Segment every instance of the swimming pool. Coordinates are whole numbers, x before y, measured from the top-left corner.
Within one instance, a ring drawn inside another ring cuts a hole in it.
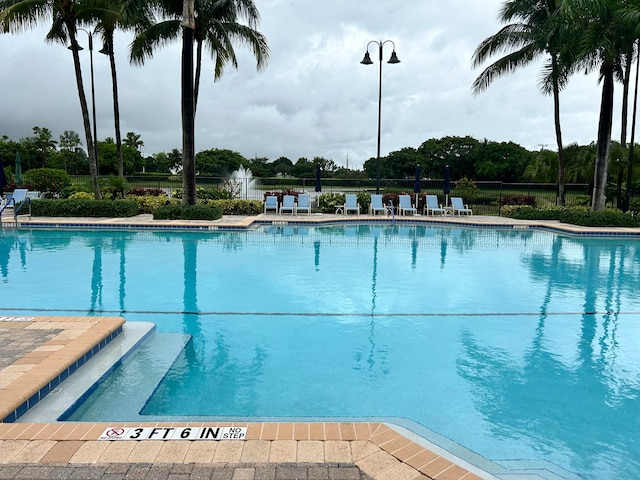
[[[160,332],[190,333],[192,340],[175,354],[158,355],[158,348],[145,350],[111,381],[140,402],[130,406],[136,418],[191,418],[205,416],[256,418],[386,418],[428,435],[427,428],[501,464],[549,461],[587,478],[637,478],[640,474],[640,448],[634,440],[640,428],[640,354],[636,345],[640,336],[638,287],[640,282],[638,239],[569,237],[547,232],[402,225],[351,225],[307,228],[276,226],[244,232],[204,232],[4,230],[0,237],[0,314],[121,314],[129,321],[155,321]],[[110,400],[92,399],[85,405],[82,420],[123,420],[123,409],[103,408]],[[130,394],[141,369],[158,361],[171,368],[139,394]]]

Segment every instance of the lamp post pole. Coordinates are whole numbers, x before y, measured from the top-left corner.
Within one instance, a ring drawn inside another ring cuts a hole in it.
[[[92,108],[93,130],[93,143],[97,174],[99,174],[98,161],[97,129],[96,118],[95,89],[93,58],[93,33],[83,28],[78,27],[77,29],[85,32],[88,36],[88,40],[90,59],[90,74],[91,86]],[[76,44],[76,46],[72,45],[68,49],[76,48],[82,51],[82,47]]]
[[[400,61],[397,57],[395,50],[395,46],[394,42],[390,40],[384,41],[370,41],[367,45],[365,56],[360,63],[365,65],[369,65],[373,64],[368,51],[370,45],[373,43],[377,44],[379,48],[379,80],[378,103],[378,120],[377,143],[376,172],[376,194],[380,194],[380,155],[381,133],[381,111],[382,89],[382,68],[383,48],[384,44],[389,43],[393,44],[393,50],[390,58],[387,63],[394,64],[400,63]]]

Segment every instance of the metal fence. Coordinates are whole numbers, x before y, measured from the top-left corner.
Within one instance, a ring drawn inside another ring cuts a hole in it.
[[[310,193],[313,201],[318,194],[333,193],[346,193],[364,192],[375,193],[375,180],[322,178],[322,192],[315,193],[315,178],[293,178],[287,177],[265,178],[239,178],[231,179],[219,177],[199,177],[196,178],[196,187],[211,190],[226,189],[232,191],[234,198],[263,201],[265,192],[289,190]],[[557,204],[556,194],[557,186],[553,183],[508,183],[496,181],[476,181],[473,193],[456,191],[455,182],[451,184],[451,196],[462,196],[476,214],[487,215],[499,215],[500,201],[506,197],[533,196],[538,206],[549,206]],[[169,176],[131,176],[126,179],[130,187],[162,189],[169,195],[182,187],[182,177]],[[381,179],[379,192],[383,194],[413,193],[415,178]],[[566,184],[566,205],[587,205],[589,201],[589,190],[587,184]],[[421,194],[437,194],[440,203],[445,203],[444,179],[422,179],[421,184]],[[73,176],[73,186],[91,191],[91,182],[89,176]],[[422,208],[422,200],[418,208]]]

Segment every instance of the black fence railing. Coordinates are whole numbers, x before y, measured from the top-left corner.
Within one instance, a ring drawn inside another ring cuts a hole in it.
[[[323,178],[321,182],[322,192],[315,193],[315,178],[293,178],[289,177],[261,178],[239,178],[203,177],[197,176],[196,187],[211,190],[228,189],[234,198],[263,201],[265,192],[288,190],[310,193],[313,199],[319,194],[334,193],[352,193],[363,192],[375,193],[375,180]],[[552,183],[513,183],[482,181],[476,181],[473,189],[457,189],[455,182],[451,183],[450,196],[461,196],[475,214],[488,215],[499,215],[500,201],[506,197],[514,197],[527,196],[534,197],[538,206],[551,206],[557,204],[557,185]],[[171,196],[176,190],[182,188],[182,178],[178,176],[131,176],[126,179],[130,187],[137,187],[161,189]],[[380,190],[382,194],[414,193],[415,178],[404,179],[380,179]],[[588,184],[566,184],[566,205],[589,205]],[[444,179],[423,179],[420,183],[422,194],[437,194],[440,203],[445,204]],[[74,186],[91,191],[90,176],[73,176],[72,181]],[[424,201],[420,200],[419,211]]]

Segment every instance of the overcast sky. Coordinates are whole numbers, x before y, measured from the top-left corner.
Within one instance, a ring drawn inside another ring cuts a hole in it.
[[[266,70],[257,73],[251,53],[238,45],[239,70],[228,68],[220,81],[213,83],[213,62],[205,58],[196,122],[196,151],[212,148],[229,148],[249,158],[257,156],[274,160],[283,155],[295,162],[298,158],[324,157],[351,168],[360,168],[365,160],[376,155],[379,62],[375,43],[368,48],[375,65],[360,65],[368,42],[393,40],[400,64],[387,64],[393,45],[384,45],[381,155],[406,147],[417,147],[427,139],[453,135],[519,143],[529,149],[555,148],[552,99],[538,93],[539,64],[498,80],[485,92],[474,97],[470,86],[481,69],[473,70],[470,59],[477,44],[500,29],[497,17],[502,0],[467,0],[390,2],[385,0],[254,0],[261,14],[260,30],[266,35],[271,52]],[[0,35],[0,84],[2,91],[0,134],[15,140],[32,135],[34,125],[49,128],[57,141],[64,130],[74,130],[84,137],[71,53],[62,45],[44,43],[45,29]],[[129,33],[119,33],[115,39],[122,136],[131,131],[141,135],[144,156],[181,147],[180,88],[180,42],[162,48],[142,68],[128,65]],[[586,144],[595,141],[601,89],[595,76],[577,75],[561,97],[564,142]],[[95,39],[94,61],[98,138],[114,137],[111,79],[107,57],[97,53],[102,43]],[[89,51],[80,52],[87,98],[90,105]],[[613,138],[619,138],[619,121],[615,118]],[[87,35],[80,31],[79,42],[87,47]]]

